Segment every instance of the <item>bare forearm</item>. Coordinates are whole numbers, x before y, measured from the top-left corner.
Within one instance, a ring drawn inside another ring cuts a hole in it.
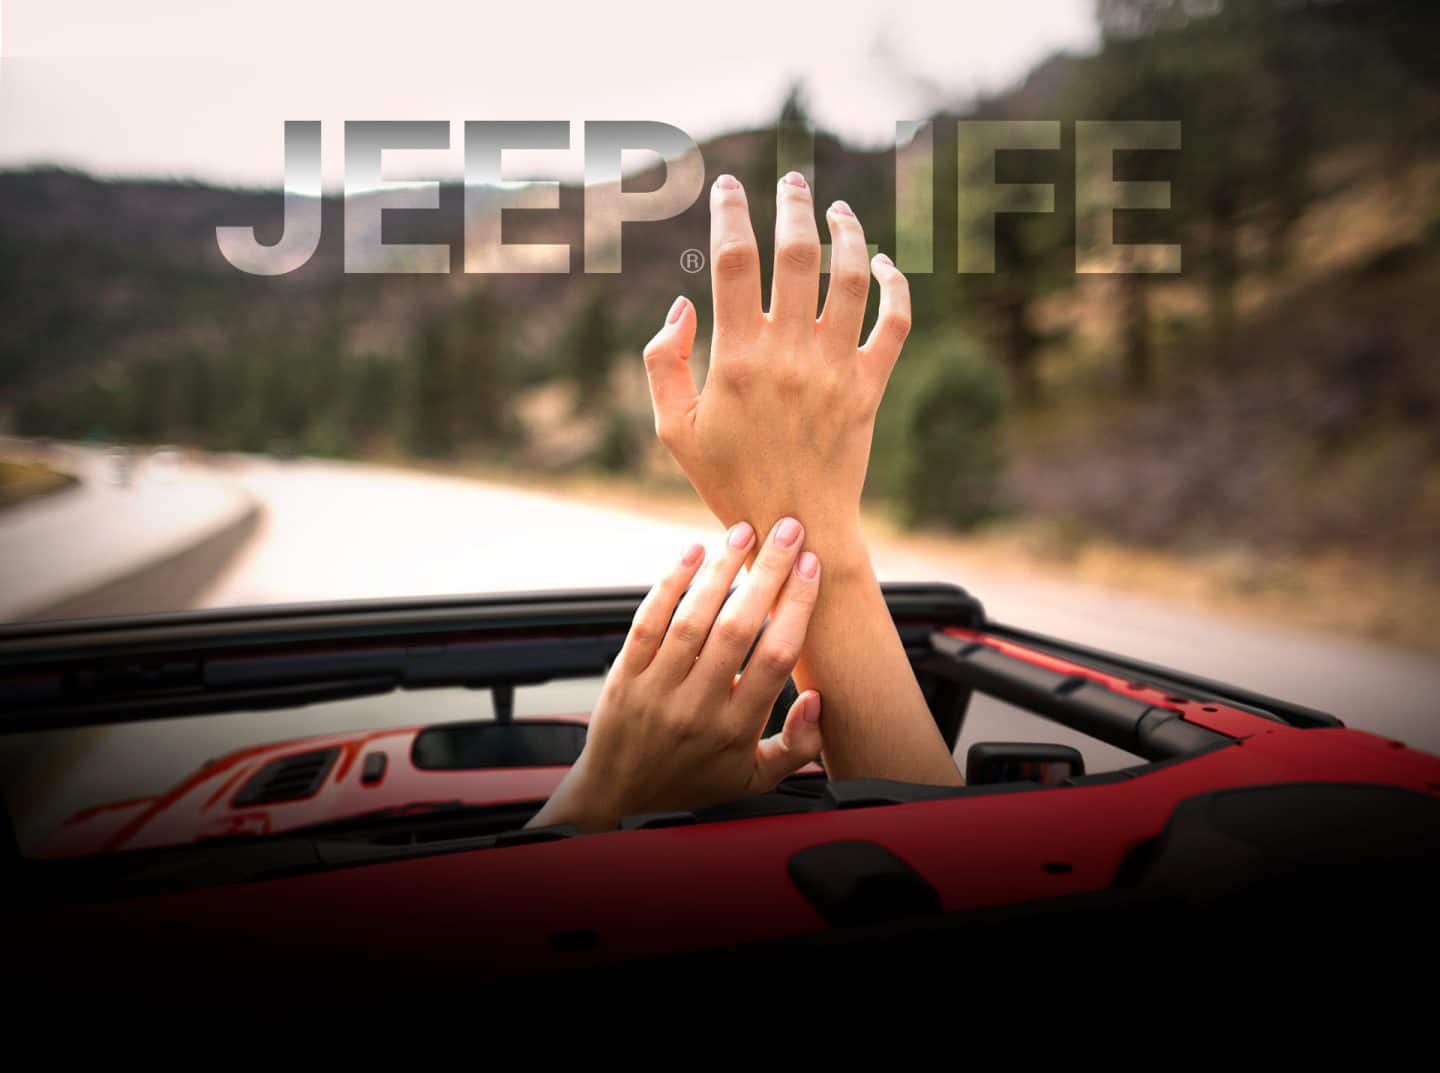
[[[562,824],[572,824],[582,831],[589,833],[615,829],[620,818],[620,810],[609,795],[603,793],[603,786],[597,787],[593,780],[586,780],[583,758],[570,771],[541,809],[527,822],[526,827],[540,827]]]
[[[791,706],[779,735],[760,738],[771,712],[795,666],[821,584],[820,560],[803,546],[803,524],[790,516],[779,520],[760,542],[749,522],[730,526],[723,550],[701,569],[705,549],[694,544],[642,601],[625,642],[611,668],[590,721],[584,751],[529,826],[570,823],[585,831],[613,830],[622,817],[651,811],[690,810],[768,791],[821,755],[821,699],[813,692],[801,694]],[[743,584],[727,599],[731,586],[756,543],[761,545]]]
[[[699,317],[691,302],[680,296],[644,354],[659,437],[716,516],[727,523],[743,517],[761,525],[784,512],[801,521],[826,578],[794,678],[803,687],[817,690],[827,710],[823,750],[829,772],[839,778],[870,776],[949,784],[962,781],[919,689],[860,539],[858,519],[876,412],[911,325],[909,283],[887,255],[871,254],[859,221],[849,204],[835,201],[824,215],[831,235],[830,283],[823,310],[816,318],[821,253],[812,192],[804,176],[792,171],[776,185],[775,269],[768,311],[761,306],[761,265],[744,186],[730,174],[717,177],[710,196],[715,326],[704,388],[697,394],[689,361]],[[874,327],[861,343],[871,275],[881,292]]]
[[[823,751],[826,769],[833,779],[872,777],[941,785],[958,784],[962,778],[934,722],[892,620],[863,543],[849,537],[821,552],[827,576],[794,677],[799,689],[816,689],[825,700],[826,726]]]

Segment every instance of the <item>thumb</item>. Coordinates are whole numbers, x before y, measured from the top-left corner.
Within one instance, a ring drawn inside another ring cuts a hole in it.
[[[822,742],[819,723],[821,706],[819,694],[811,689],[800,694],[792,705],[780,733],[760,741],[756,748],[755,767],[748,792],[758,793],[770,791],[784,778],[809,763],[820,759]]]
[[[643,353],[653,406],[657,434],[666,447],[672,447],[695,405],[697,395],[688,360],[694,342],[697,320],[694,306],[682,295],[672,305],[665,324],[646,346]]]

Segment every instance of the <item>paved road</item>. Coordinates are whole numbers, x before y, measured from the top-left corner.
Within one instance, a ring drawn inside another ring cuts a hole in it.
[[[646,583],[691,540],[716,541],[716,531],[481,482],[341,464],[257,462],[236,474],[267,507],[267,527],[207,599],[210,606],[315,599]],[[979,596],[996,619],[1215,677],[1333,712],[1350,723],[1440,753],[1440,659],[1356,640],[1216,618],[1148,600],[1040,579],[987,574],[956,560],[939,561],[883,544],[876,549],[877,568],[884,579],[955,581]],[[987,734],[1000,728],[978,711],[971,731]],[[1029,730],[1055,736],[1050,725],[1036,720]],[[1012,717],[1005,725],[1024,737]]]
[[[267,509],[261,530],[202,601],[208,607],[316,600],[649,583],[689,542],[700,540],[714,547],[720,534],[716,530],[474,481],[344,464],[253,461],[226,470]],[[884,579],[955,581],[983,598],[994,618],[1179,667],[1331,711],[1350,723],[1440,754],[1440,660],[1351,640],[1218,619],[1148,601],[1040,579],[987,574],[959,560],[925,558],[898,546],[876,546],[877,567]],[[36,765],[31,741],[10,742],[17,755],[31,760],[13,805],[26,852],[33,852],[59,821],[85,805],[164,791],[210,758],[247,745],[333,731],[489,717],[488,695],[465,690],[441,690],[313,705],[300,712],[245,713],[71,732]],[[1136,758],[998,702],[977,698],[966,721],[956,756],[979,740],[1054,740],[1080,747],[1092,772],[1136,762]],[[587,710],[598,694],[598,682],[574,682],[519,691],[518,714]]]
[[[123,456],[96,449],[56,446],[47,450],[48,463],[81,479],[76,486],[13,507],[0,518],[0,621],[31,617],[66,600],[97,589],[144,566],[182,551],[246,512],[250,503],[240,486],[208,468],[149,462],[143,452]]]

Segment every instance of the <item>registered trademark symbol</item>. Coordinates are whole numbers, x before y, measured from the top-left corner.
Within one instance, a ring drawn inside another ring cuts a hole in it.
[[[680,261],[682,269],[688,273],[694,274],[703,270],[705,266],[705,256],[699,249],[691,248],[686,250],[681,254]]]

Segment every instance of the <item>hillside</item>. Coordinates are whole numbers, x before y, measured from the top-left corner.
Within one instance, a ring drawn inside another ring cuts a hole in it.
[[[1240,552],[1258,562],[1336,554],[1426,580],[1440,579],[1440,307],[1440,93],[1423,43],[1440,44],[1433,16],[1404,33],[1376,14],[1404,4],[1267,4],[1231,3],[1215,18],[1147,23],[1141,32],[1110,33],[1099,56],[1052,58],[1011,92],[935,118],[935,274],[914,278],[916,329],[881,415],[870,495],[906,519],[956,527],[1041,520],[1077,543],[1101,540],[1186,554]],[[183,443],[205,448],[483,463],[536,474],[598,469],[663,482],[677,478],[654,449],[638,353],[677,292],[698,298],[704,323],[709,276],[684,273],[680,253],[707,245],[704,199],[675,221],[626,227],[622,276],[583,274],[581,190],[563,187],[559,211],[507,215],[506,241],[570,243],[573,273],[565,276],[354,276],[341,271],[342,205],[327,200],[321,252],[300,271],[270,280],[241,274],[219,256],[214,227],[259,224],[262,238],[279,236],[280,194],[165,182],[110,181],[46,169],[0,174],[0,429],[24,434]],[[1118,155],[1119,177],[1170,182],[1172,211],[1117,215],[1120,240],[1181,242],[1185,269],[1179,277],[1078,277],[1074,118],[1153,118],[1162,114],[1183,122],[1183,152]],[[957,166],[956,119],[1062,119],[1062,151],[1003,156],[998,178],[1055,185],[1055,213],[1003,218],[995,232],[999,271],[992,276],[957,276],[955,251],[984,188]],[[815,156],[820,199],[848,199],[881,249],[894,250],[894,152],[857,152],[822,135]],[[753,193],[756,231],[767,254],[777,142],[774,131],[745,131],[703,145],[708,174],[737,173]],[[464,226],[461,188],[445,185],[438,212],[387,215],[386,242],[451,242],[458,267]],[[940,415],[924,408],[934,397],[963,403]]]

